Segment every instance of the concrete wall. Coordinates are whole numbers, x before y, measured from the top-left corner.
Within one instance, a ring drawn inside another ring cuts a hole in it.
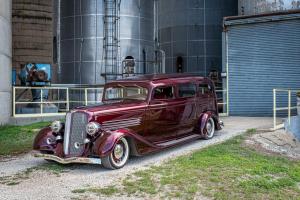
[[[53,60],[52,56],[53,52],[53,0],[12,0],[12,22],[13,26],[12,30],[13,38],[13,68],[20,69],[20,64],[33,62],[38,63],[47,63],[52,64]]]
[[[11,33],[11,0],[0,0],[0,125],[8,123],[11,115],[11,73],[12,62],[11,64],[12,53],[11,42],[12,44]]]

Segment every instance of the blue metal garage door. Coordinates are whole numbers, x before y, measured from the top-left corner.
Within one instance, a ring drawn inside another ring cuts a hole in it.
[[[273,109],[273,88],[300,88],[300,13],[298,14],[281,15],[246,19],[225,20],[226,36],[227,62],[228,62],[229,114],[233,116],[271,116]],[[279,96],[278,105],[283,105],[287,106],[287,94]],[[295,104],[295,94],[292,98]]]

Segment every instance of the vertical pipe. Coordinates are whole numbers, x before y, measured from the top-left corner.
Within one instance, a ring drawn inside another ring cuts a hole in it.
[[[203,76],[207,76],[208,75],[207,72],[207,52],[206,45],[207,47],[206,42],[206,0],[204,0],[204,10],[203,8],[204,16],[204,26],[203,24],[204,29],[203,27],[204,38],[203,43],[204,47],[203,51],[204,49],[204,71],[205,75]]]
[[[88,105],[88,101],[87,88],[85,88],[85,105],[87,106]]]
[[[162,65],[161,69],[161,73],[166,73],[165,66],[165,59],[166,55],[164,51],[162,50],[160,50],[161,54],[161,65]]]
[[[274,130],[276,130],[276,89],[273,89],[273,120]]]
[[[16,101],[15,103],[16,99],[16,95],[15,97],[16,93],[16,89],[14,85],[13,88],[13,95],[12,93],[13,97],[13,113],[12,114],[14,118],[16,114]]]
[[[68,112],[70,108],[69,95],[69,88],[66,88],[66,105],[67,103],[66,108],[67,112]]]
[[[157,8],[158,0],[154,0],[153,12],[154,14],[154,30],[153,28],[154,32],[154,36],[153,40],[154,38],[156,48],[158,48],[157,42],[158,40],[158,23]]]
[[[96,0],[95,3],[96,4],[95,7],[96,11],[95,18],[95,41],[96,39],[95,43],[96,47],[95,53],[94,68],[94,84],[97,84],[97,65],[98,49],[98,26],[97,28],[98,22],[98,1]],[[95,98],[96,100],[96,95]]]
[[[291,90],[288,90],[288,122],[290,126],[291,123]]]
[[[229,116],[229,60],[228,62],[229,55],[228,48],[229,50],[228,43],[228,34],[226,31],[225,35],[226,34],[225,40],[226,44],[226,108],[227,116]]]
[[[57,31],[56,29],[57,35],[57,53],[58,69],[58,76],[59,82],[60,84],[62,80],[61,75],[61,55],[60,57],[61,53],[61,38],[60,34],[61,18],[61,0],[58,0],[57,11]]]
[[[41,116],[43,113],[43,91],[44,90],[40,89],[40,99],[41,97],[40,102],[40,107],[41,111],[40,109]]]

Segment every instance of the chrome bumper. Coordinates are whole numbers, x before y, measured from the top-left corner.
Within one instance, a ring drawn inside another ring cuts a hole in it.
[[[101,163],[101,159],[97,158],[93,158],[77,157],[65,158],[61,158],[57,156],[48,154],[37,153],[33,153],[33,155],[34,157],[43,158],[47,160],[51,160],[62,164],[81,163],[88,164],[96,164],[100,165]]]
[[[219,121],[219,123],[221,127],[222,128],[226,127],[225,126],[223,121]]]

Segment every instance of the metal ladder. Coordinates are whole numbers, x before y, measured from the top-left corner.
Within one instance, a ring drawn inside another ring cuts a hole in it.
[[[121,71],[120,73],[120,55],[119,51],[120,47],[120,6],[121,0],[103,0],[104,2],[104,18],[103,16],[104,27],[103,56],[105,72],[101,75],[105,77],[105,81],[107,82],[112,80],[116,80],[122,73]]]

